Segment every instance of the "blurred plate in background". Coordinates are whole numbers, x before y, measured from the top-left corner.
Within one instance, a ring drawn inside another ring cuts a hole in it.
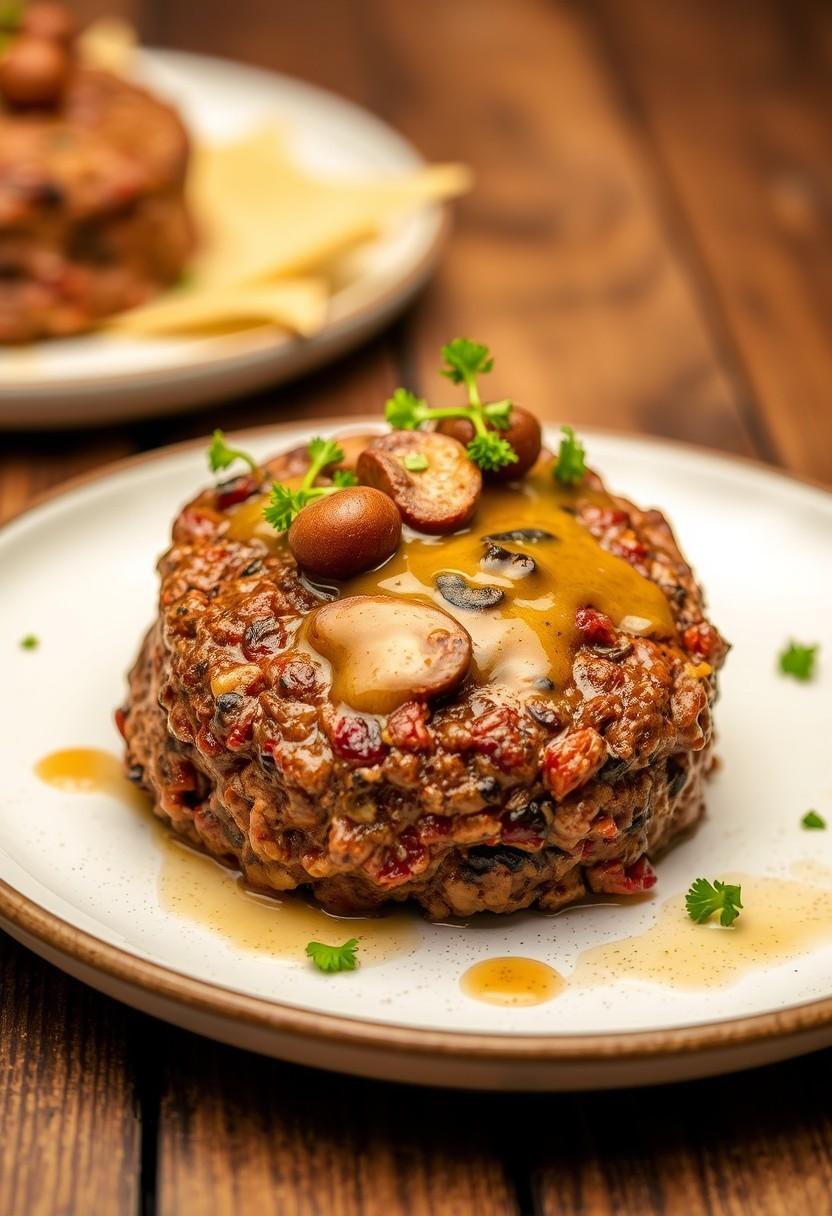
[[[345,284],[332,296],[327,323],[315,336],[303,340],[266,328],[202,338],[129,339],[100,333],[3,350],[0,354],[0,426],[9,429],[104,423],[186,409],[284,381],[332,359],[365,339],[403,308],[431,273],[446,224],[443,208],[435,204],[408,216],[388,233],[352,254]],[[406,140],[370,113],[327,92],[286,77],[201,56],[157,50],[141,52],[138,74],[159,96],[175,103],[196,138],[228,139],[270,118],[285,128],[290,145],[302,163],[326,175],[356,177],[399,172],[423,165],[423,160]]]

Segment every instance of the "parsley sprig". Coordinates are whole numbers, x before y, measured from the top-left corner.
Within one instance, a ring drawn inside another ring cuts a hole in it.
[[[424,422],[451,418],[471,421],[475,433],[466,450],[470,459],[485,471],[493,471],[516,462],[517,455],[510,443],[496,432],[508,430],[512,405],[509,399],[486,403],[481,400],[477,378],[492,371],[494,361],[487,346],[465,338],[457,338],[442,348],[441,353],[445,364],[440,373],[455,384],[466,386],[468,406],[431,408],[425,400],[403,388],[397,389],[386,404],[385,414],[387,422],[395,429],[418,429]]]
[[[315,486],[315,481],[325,467],[344,461],[344,452],[335,440],[316,437],[310,441],[307,450],[310,463],[298,490],[277,481],[272,485],[270,503],[263,509],[264,518],[279,532],[287,530],[300,511],[311,501],[357,483],[356,475],[348,470],[334,470],[332,486]]]
[[[814,667],[819,644],[803,645],[792,640],[779,656],[779,667],[781,672],[802,681],[807,681],[811,679],[814,673]]]
[[[325,973],[333,973],[355,969],[359,965],[355,955],[359,945],[358,939],[353,938],[338,946],[334,946],[315,941],[311,941],[307,944],[305,952],[319,970]]]
[[[813,830],[825,830],[827,826],[825,819],[815,810],[810,810],[801,818],[801,824],[804,829]]]
[[[585,456],[585,450],[571,426],[565,425],[561,427],[561,439],[556,463],[553,472],[555,479],[563,485],[570,486],[575,485],[582,481],[586,473]]]
[[[698,878],[692,884],[685,897],[686,909],[691,919],[698,923],[704,923],[718,912],[720,925],[729,928],[738,917],[742,907],[740,886],[725,883],[717,879],[713,883],[703,878]]]
[[[208,463],[213,472],[223,471],[239,460],[247,464],[252,471],[256,471],[258,467],[257,461],[248,453],[243,450],[230,447],[227,443],[223,430],[217,429],[213,432],[212,441],[208,450]]]

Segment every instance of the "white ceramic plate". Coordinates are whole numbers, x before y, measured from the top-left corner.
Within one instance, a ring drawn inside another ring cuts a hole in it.
[[[264,329],[207,338],[135,339],[95,334],[18,348],[0,348],[0,427],[15,429],[110,422],[190,408],[288,379],[336,357],[377,330],[404,306],[428,277],[437,256],[445,224],[445,211],[434,205],[411,215],[377,240],[362,247],[351,259],[347,283],[332,298],[327,323],[313,338],[302,340]],[[378,118],[347,101],[291,78],[210,58],[175,52],[154,50],[141,52],[138,75],[159,95],[175,103],[196,137],[229,138],[271,118],[287,131],[298,160],[321,173],[351,177],[400,172],[424,163],[412,146]]]
[[[779,965],[761,966],[728,986],[693,992],[633,980],[566,990],[554,1001],[529,1008],[506,1008],[473,1001],[459,990],[460,973],[477,958],[515,953],[547,961],[568,977],[581,950],[646,929],[657,918],[661,898],[685,890],[694,876],[733,872],[790,877],[808,862],[832,867],[832,833],[801,831],[799,817],[812,806],[832,820],[832,783],[828,759],[832,641],[832,496],[756,466],[659,442],[597,434],[589,436],[590,456],[612,487],[667,509],[709,593],[713,617],[735,645],[725,669],[718,719],[723,767],[711,786],[708,818],[698,833],[659,863],[658,898],[627,907],[599,906],[568,911],[555,919],[528,913],[470,931],[416,922],[419,944],[383,963],[329,978],[304,964],[237,949],[213,929],[166,911],[159,898],[160,846],[150,820],[103,796],[60,793],[34,777],[33,764],[51,750],[80,744],[119,751],[111,710],[123,698],[125,670],[155,609],[155,565],[177,507],[206,479],[204,450],[175,449],[125,464],[30,511],[0,533],[0,619],[4,688],[0,704],[0,763],[4,776],[0,826],[0,912],[9,931],[64,968],[128,1002],[199,1031],[265,1052],[343,1070],[435,1083],[540,1088],[642,1083],[738,1068],[832,1043],[832,939]],[[817,680],[804,686],[775,674],[775,657],[788,635],[821,642],[823,659]],[[246,438],[246,445],[263,454],[305,437],[309,430],[290,427]],[[30,631],[42,639],[39,650],[22,652],[17,641]]]

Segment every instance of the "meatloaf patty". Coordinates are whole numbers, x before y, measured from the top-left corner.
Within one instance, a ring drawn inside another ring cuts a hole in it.
[[[103,71],[77,67],[57,109],[0,109],[0,344],[78,333],[112,313],[140,304],[180,276],[195,243],[183,192],[189,153],[188,137],[176,113],[141,89]]]
[[[516,663],[523,638],[489,669],[482,652],[459,687],[431,702],[412,695],[387,713],[359,712],[332,695],[335,674],[308,644],[307,618],[328,598],[373,590],[367,583],[321,590],[302,577],[284,540],[240,522],[257,516],[266,470],[206,490],[182,510],[174,524],[172,546],[160,560],[160,610],[129,676],[129,701],[119,715],[131,778],[151,794],[157,814],[181,835],[216,855],[236,859],[250,884],[276,893],[302,887],[335,912],[370,910],[391,900],[415,899],[432,918],[537,906],[554,910],[591,891],[624,894],[644,891],[656,881],[649,860],[695,824],[703,812],[703,783],[712,763],[712,706],[726,645],[704,614],[703,596],[662,515],[608,495],[595,475],[558,499],[521,499],[539,527],[501,532],[498,557],[489,536],[488,560],[523,566],[510,577],[553,578],[523,599],[504,601],[483,614],[436,599],[470,632],[474,648],[496,628],[514,628],[521,604],[542,614],[537,633],[547,641],[546,625],[560,622],[549,650],[558,660],[536,672]],[[617,619],[600,608],[590,578],[597,567],[628,588],[633,580],[663,606],[667,623],[658,632],[624,606]],[[487,489],[468,533],[476,542],[492,517],[510,520],[514,493],[521,516],[520,491]],[[465,544],[465,532],[422,549],[441,571],[445,544]],[[272,462],[272,474],[298,473],[298,452]],[[405,581],[371,575],[386,594],[408,594]],[[569,561],[576,544],[583,546],[577,586]],[[410,545],[412,572],[418,538],[406,533],[404,561]],[[590,589],[582,603],[582,569]]]

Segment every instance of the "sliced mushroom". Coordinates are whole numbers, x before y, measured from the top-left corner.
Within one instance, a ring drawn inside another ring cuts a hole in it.
[[[388,494],[395,502],[405,523],[423,533],[440,534],[456,531],[468,522],[476,510],[482,487],[481,472],[468,458],[463,447],[452,438],[432,432],[394,431],[374,439],[372,445],[360,454],[357,467],[359,480]],[[417,471],[408,470],[405,463],[422,465],[424,460],[428,463]],[[414,461],[412,457],[422,457],[423,461]]]
[[[518,528],[496,533],[492,533],[482,537],[484,542],[507,542],[533,544],[545,541],[558,539],[552,533],[542,529],[532,528]]]
[[[386,714],[409,700],[427,700],[455,690],[467,673],[471,659],[471,640],[466,630],[445,612],[435,606],[382,595],[345,597],[325,604],[308,617],[305,628],[308,643],[332,665],[332,699],[361,712]]]
[[[521,579],[535,573],[537,568],[536,562],[530,555],[509,550],[498,544],[487,542],[480,564],[485,570],[497,573],[512,579]]]
[[[482,611],[494,607],[502,601],[504,594],[500,588],[473,584],[468,583],[460,574],[444,573],[436,576],[435,585],[444,599],[457,608],[475,611]]]

